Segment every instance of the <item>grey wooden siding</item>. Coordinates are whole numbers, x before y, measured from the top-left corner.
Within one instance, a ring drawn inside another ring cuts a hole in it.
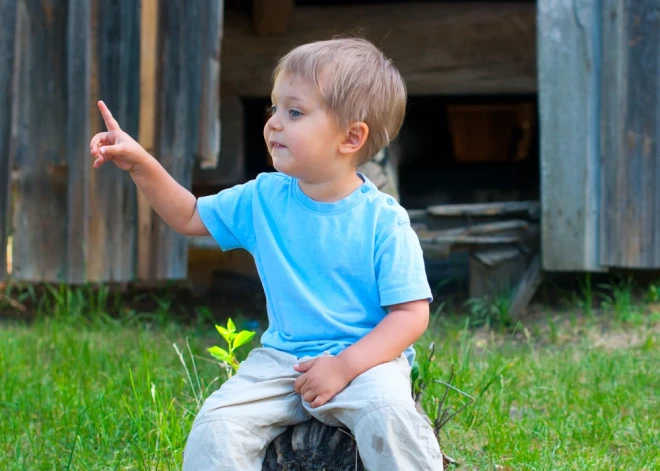
[[[539,88],[542,222],[542,265],[545,270],[599,270],[599,188],[600,168],[598,130],[599,122],[600,74],[600,14],[597,0],[576,1],[572,0],[538,0],[538,74]]]
[[[607,266],[633,268],[660,268],[660,146],[658,142],[660,132],[660,0],[604,0],[603,52],[605,50],[602,73],[603,80],[602,97],[602,153],[603,169],[601,262]]]
[[[5,247],[9,162],[14,162],[11,230],[14,236],[12,278],[19,280],[81,283],[88,281],[131,281],[137,277],[137,191],[129,175],[110,164],[93,171],[88,148],[92,135],[105,129],[96,104],[100,98],[105,101],[124,130],[138,138],[140,107],[141,2],[137,0],[0,0],[0,209],[0,237]],[[220,36],[222,0],[159,1],[157,80],[148,86],[158,88],[157,134],[154,154],[181,184],[190,188],[193,165],[200,152],[209,160],[219,144],[219,83],[219,45],[212,41]],[[156,215],[148,249],[154,253],[148,279],[178,279],[187,277],[187,240],[172,233]],[[4,249],[0,255],[4,271]]]
[[[9,222],[8,217],[10,186],[10,146],[12,83],[14,56],[14,40],[16,5],[16,0],[0,0],[0,281],[5,280],[7,263],[6,256],[7,237],[9,230]]]
[[[660,268],[660,147],[657,143],[660,132],[660,0],[541,0],[538,4],[539,57],[539,92],[541,127],[542,208],[542,241],[543,267],[548,270],[569,270],[588,271],[615,268]]]

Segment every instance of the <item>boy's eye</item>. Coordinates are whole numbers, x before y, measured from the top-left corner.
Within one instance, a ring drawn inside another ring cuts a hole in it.
[[[271,115],[274,115],[275,114],[277,110],[277,106],[275,105],[271,105],[270,110]]]
[[[300,111],[293,109],[289,111],[289,115],[294,118],[296,118],[302,116],[302,114]]]

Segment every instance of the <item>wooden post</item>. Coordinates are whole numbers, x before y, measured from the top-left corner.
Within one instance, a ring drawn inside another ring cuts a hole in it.
[[[9,231],[9,207],[11,183],[10,179],[11,171],[10,138],[12,107],[12,91],[14,63],[14,46],[16,15],[16,0],[0,0],[0,283],[6,278],[7,257],[7,238]]]
[[[151,154],[155,154],[158,78],[158,32],[159,0],[142,0],[140,16],[141,23],[140,36],[140,120],[138,142]],[[137,199],[138,211],[137,234],[137,251],[138,255],[137,274],[139,280],[145,281],[150,279],[151,272],[152,246],[151,242],[152,232],[152,217],[153,211],[145,196],[138,190]]]

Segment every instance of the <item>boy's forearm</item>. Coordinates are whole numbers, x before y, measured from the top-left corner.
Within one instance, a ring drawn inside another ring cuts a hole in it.
[[[135,166],[129,173],[138,188],[143,194],[159,216],[176,232],[185,233],[188,226],[196,210],[197,201],[195,196],[188,190],[177,182],[163,167],[156,159],[146,152],[140,164]]]
[[[392,310],[372,331],[353,345],[346,349],[337,356],[343,359],[350,372],[350,377],[354,378],[373,367],[393,360],[397,357],[418,339],[423,334],[427,327],[429,318],[428,303],[426,309],[422,308],[411,311],[399,309]]]

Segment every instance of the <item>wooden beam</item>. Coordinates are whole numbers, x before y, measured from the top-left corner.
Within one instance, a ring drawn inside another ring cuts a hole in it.
[[[253,9],[252,14],[252,25],[255,33],[260,36],[276,34],[282,34],[286,32],[294,10],[294,0],[253,0],[252,5]]]
[[[386,9],[381,5],[348,5],[340,7],[298,7],[294,10],[287,33],[266,38],[254,35],[249,15],[227,11],[223,43],[223,68],[222,79],[223,93],[245,96],[269,97],[271,90],[271,75],[277,59],[294,47],[311,41],[328,39],[335,35],[352,31],[360,31],[384,50],[401,72],[411,95],[484,93],[536,93],[536,7],[534,2],[488,3],[487,2],[456,2],[448,3],[389,3]]]
[[[0,0],[0,282],[6,278],[7,256],[7,237],[9,233],[10,222],[9,217],[10,193],[11,183],[10,179],[11,171],[11,158],[10,147],[14,61],[14,48],[16,17],[16,0]]]
[[[427,207],[428,214],[439,217],[452,216],[500,216],[520,213],[527,214],[533,217],[538,216],[539,207],[539,203],[535,201],[513,201],[511,202],[485,203],[475,204],[439,205]]]
[[[511,302],[511,306],[509,312],[510,317],[514,320],[518,320],[526,309],[541,283],[543,279],[543,275],[541,266],[540,255],[536,255],[518,283],[512,295]]]
[[[140,100],[138,141],[150,154],[154,155],[156,142],[156,129],[158,78],[158,24],[159,0],[142,0],[140,15]],[[137,197],[137,278],[144,281],[150,279],[152,246],[151,246],[153,210],[145,196],[138,190]]]

